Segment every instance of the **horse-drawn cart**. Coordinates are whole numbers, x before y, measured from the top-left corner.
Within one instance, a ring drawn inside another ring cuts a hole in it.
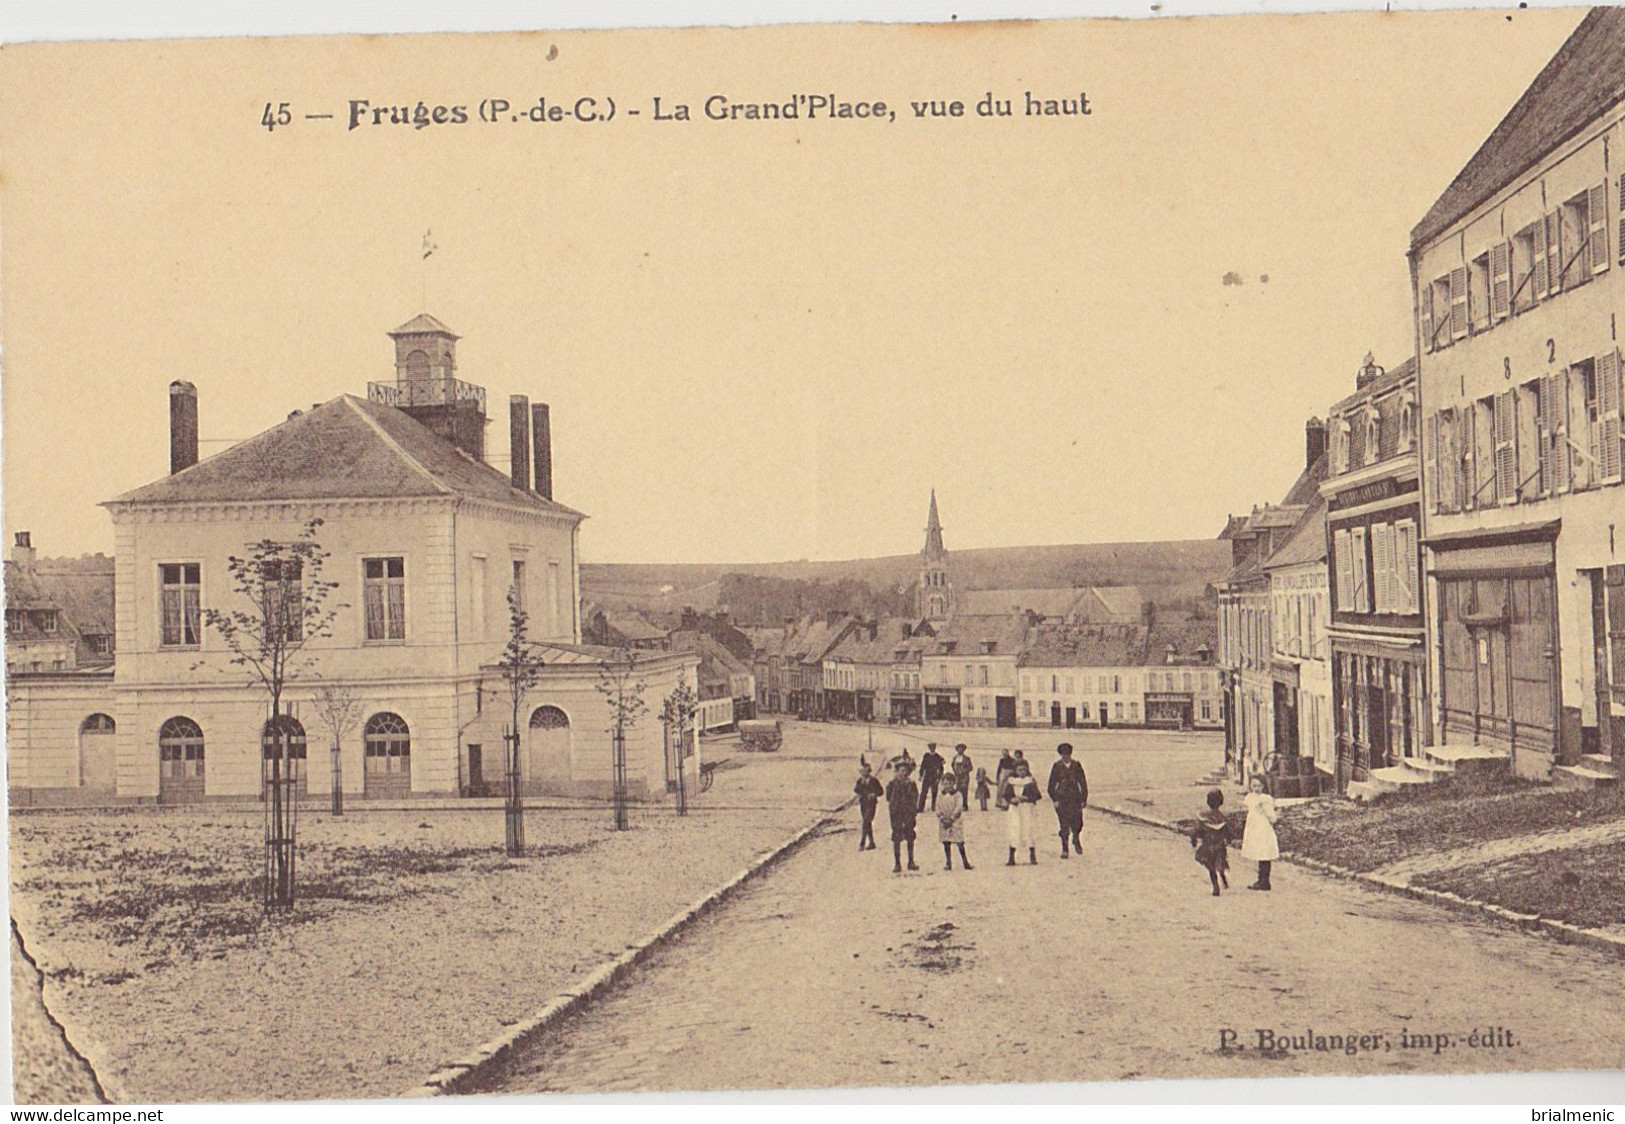
[[[777,720],[756,719],[739,721],[737,725],[740,734],[742,747],[750,751],[770,752],[777,751],[782,743],[782,726]]]

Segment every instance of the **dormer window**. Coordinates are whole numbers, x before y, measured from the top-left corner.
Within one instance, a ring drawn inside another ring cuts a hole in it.
[[[1373,403],[1368,409],[1366,415],[1364,437],[1365,441],[1364,460],[1367,465],[1374,464],[1380,457],[1380,413]]]
[[[1334,436],[1334,463],[1335,469],[1339,474],[1350,471],[1351,445],[1351,426],[1347,418],[1338,418],[1335,423]]]
[[[1402,399],[1399,415],[1399,427],[1397,435],[1397,445],[1398,451],[1406,453],[1414,451],[1416,438],[1415,423],[1415,404],[1413,396],[1407,395]]]

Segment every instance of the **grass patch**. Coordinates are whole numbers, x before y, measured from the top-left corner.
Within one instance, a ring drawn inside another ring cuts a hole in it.
[[[1625,850],[1617,842],[1520,855],[1484,864],[1438,872],[1418,878],[1417,883],[1432,889],[1451,891],[1469,898],[1494,903],[1516,911],[1561,920],[1587,929],[1625,924]]]
[[[1381,797],[1366,805],[1340,800],[1318,801],[1283,809],[1277,827],[1282,849],[1356,871],[1368,871],[1402,859],[1545,831],[1586,826],[1625,819],[1625,789],[1561,790],[1500,776],[1478,777],[1467,775]]]

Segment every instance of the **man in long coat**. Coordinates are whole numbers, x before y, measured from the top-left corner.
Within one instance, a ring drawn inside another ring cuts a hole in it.
[[[938,751],[935,743],[928,743],[927,751],[921,757],[919,776],[919,787],[920,791],[918,810],[922,812],[926,809],[927,798],[929,795],[930,807],[935,810],[939,787],[945,765],[945,759]]]
[[[1081,831],[1083,810],[1086,805],[1088,794],[1086,776],[1081,764],[1073,759],[1073,747],[1066,742],[1057,747],[1058,759],[1053,766],[1049,779],[1047,791],[1054,806],[1059,824],[1062,859],[1069,858],[1069,843],[1081,855]]]

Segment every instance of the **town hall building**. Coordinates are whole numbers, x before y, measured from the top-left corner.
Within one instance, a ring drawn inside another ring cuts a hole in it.
[[[205,460],[198,460],[198,393],[189,382],[171,384],[171,473],[105,502],[115,530],[115,661],[94,683],[64,674],[11,677],[8,729],[13,800],[38,804],[258,798],[268,701],[207,622],[205,609],[253,609],[233,585],[227,561],[262,540],[290,542],[314,521],[336,612],[328,634],[306,642],[310,667],[290,683],[294,751],[311,794],[330,790],[330,735],[318,717],[314,693],[324,683],[350,691],[363,705],[339,755],[342,788],[356,798],[500,792],[510,699],[496,666],[509,635],[508,591],[514,588],[546,665],[540,683],[526,695],[520,719],[523,787],[530,793],[608,794],[614,771],[609,708],[598,686],[606,666],[634,658],[650,714],[682,682],[695,689],[695,653],[627,652],[581,644],[578,531],[585,516],[554,499],[549,409],[517,395],[510,400],[510,475],[485,464],[486,391],[457,377],[455,333],[426,313],[394,330],[395,378],[369,384],[365,398],[344,393]],[[679,762],[697,771],[696,746],[668,747],[661,723],[647,716],[627,733],[627,776],[632,795],[667,791]],[[102,752],[111,738],[113,768],[86,771],[82,763],[88,739]]]

